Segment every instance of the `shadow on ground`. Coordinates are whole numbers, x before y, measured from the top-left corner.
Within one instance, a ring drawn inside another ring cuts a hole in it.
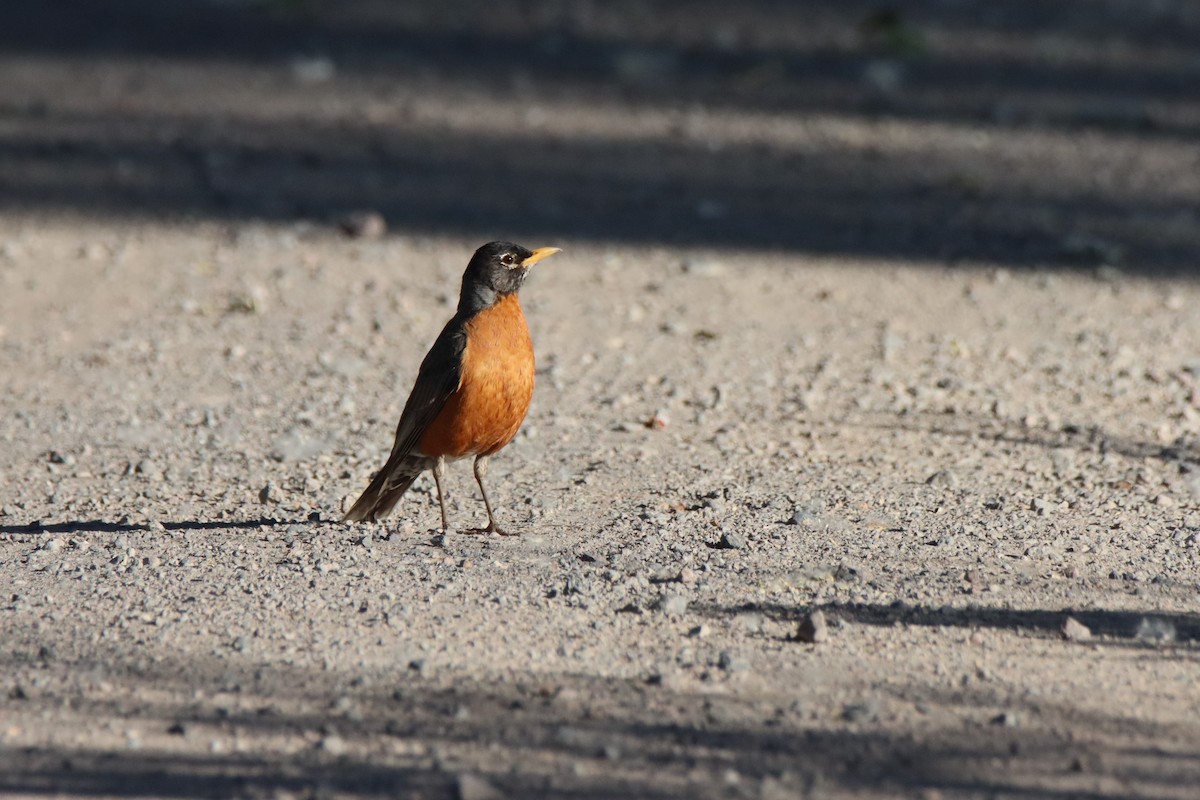
[[[95,104],[29,87],[0,94],[0,208],[159,216],[328,220],[352,208],[376,208],[395,229],[477,237],[547,235],[617,242],[787,250],[816,254],[1028,265],[1118,266],[1151,274],[1192,274],[1200,234],[1193,212],[1200,190],[1186,175],[1200,160],[1192,141],[1200,126],[1192,54],[1200,44],[1200,24],[1187,10],[1133,3],[936,3],[905,4],[903,13],[866,2],[745,3],[734,13],[724,3],[615,3],[599,13],[588,3],[462,4],[351,2],[116,2],[15,0],[0,11],[0,50],[17,66],[61,65],[87,75],[112,73],[110,100]],[[598,104],[631,117],[667,114],[653,133],[563,133],[553,125],[451,127],[421,119],[423,103],[451,110],[473,92],[540,117]],[[900,121],[916,128],[833,141],[769,133],[773,123],[798,124],[823,116],[850,127]],[[255,93],[267,104],[278,94],[308,98],[310,113],[264,120]],[[1160,181],[1137,175],[1146,147],[1161,147],[1172,168]],[[297,57],[337,72],[299,89],[289,77]],[[710,135],[709,114],[733,116],[734,135]],[[200,73],[163,79],[173,64],[195,63]],[[163,100],[162,80],[175,81],[181,102]],[[1115,180],[1095,180],[1104,169],[1121,173]]]
[[[954,414],[911,413],[891,415],[866,424],[871,427],[887,430],[915,431],[938,437],[991,440],[1002,443],[1040,447],[1049,450],[1061,449],[1100,453],[1114,452],[1132,459],[1157,460],[1190,470],[1200,463],[1200,442],[1193,437],[1182,437],[1170,443],[1159,443],[1115,435],[1096,425],[1068,421],[1053,428],[1042,425],[1030,425],[983,415],[959,412]]]
[[[98,519],[90,520],[74,520],[50,523],[37,522],[25,524],[9,525],[0,525],[0,534],[65,534],[88,533],[123,533],[149,530],[149,525],[132,522],[116,522]],[[253,529],[299,524],[312,520],[282,520],[265,518],[241,520],[180,520],[163,522],[162,527],[169,531],[196,531]]]
[[[1151,648],[1176,643],[1191,647],[1200,641],[1200,613],[1166,613],[1150,610],[1076,609],[1014,609],[971,604],[962,607],[928,606],[897,601],[890,604],[840,602],[826,603],[811,607],[797,607],[774,604],[754,604],[730,609],[714,608],[708,611],[719,616],[748,612],[763,613],[780,620],[797,621],[813,610],[821,610],[831,618],[845,622],[885,626],[902,625],[973,628],[991,628],[1017,632],[1060,635],[1066,618],[1072,617],[1086,626],[1093,634],[1104,637],[1112,643],[1135,642]]]
[[[111,745],[0,748],[0,791],[25,796],[214,797],[218,796],[481,797],[665,798],[670,797],[796,797],[817,792],[876,797],[940,791],[948,796],[1118,798],[1135,787],[1142,797],[1179,797],[1200,779],[1200,753],[1178,745],[1178,733],[1116,712],[1096,721],[1093,733],[1119,727],[1126,734],[1123,747],[1106,745],[1102,736],[1057,735],[1053,723],[1022,728],[986,723],[995,697],[959,692],[945,698],[924,690],[925,713],[950,712],[918,739],[879,732],[873,717],[908,690],[880,689],[866,705],[827,711],[775,708],[719,692],[692,693],[645,682],[546,673],[515,681],[433,680],[401,673],[387,687],[341,682],[334,676],[282,665],[211,658],[188,664],[161,660],[149,665],[92,652],[71,663],[42,665],[49,672],[67,666],[76,679],[43,681],[41,690],[3,703],[27,721],[69,709],[82,726],[107,730]],[[17,651],[8,657],[10,671],[42,658]],[[112,718],[129,704],[124,695],[136,700],[132,716]],[[1138,733],[1133,739],[1155,744],[1129,747],[1131,724]],[[1029,714],[1058,713],[1044,703]],[[468,777],[483,775],[484,788]]]

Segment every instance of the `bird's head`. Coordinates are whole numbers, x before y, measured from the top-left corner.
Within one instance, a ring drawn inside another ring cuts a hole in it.
[[[511,242],[495,241],[484,245],[475,252],[464,274],[460,310],[474,311],[490,306],[503,296],[517,292],[521,288],[530,268],[541,259],[559,252],[559,248],[547,247],[531,250]]]

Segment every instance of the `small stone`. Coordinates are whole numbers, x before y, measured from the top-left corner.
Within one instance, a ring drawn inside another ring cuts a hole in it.
[[[828,640],[829,635],[827,623],[823,611],[815,610],[806,615],[799,623],[794,637],[796,641],[808,643],[820,643]]]
[[[792,525],[815,525],[819,520],[819,515],[811,509],[806,507],[796,507],[791,516],[785,524]]]
[[[187,736],[188,728],[185,722],[181,721],[175,721],[167,730],[168,735],[181,736]]]
[[[346,235],[352,238],[359,238],[373,240],[379,239],[387,234],[387,224],[385,218],[377,211],[364,210],[352,212],[341,218],[338,223],[339,229]]]
[[[655,430],[662,430],[669,426],[670,422],[670,418],[665,409],[658,409],[651,418],[644,423],[646,427]]]
[[[1092,633],[1089,628],[1081,623],[1073,617],[1067,617],[1061,628],[1061,633],[1064,639],[1068,641],[1081,642],[1089,641],[1092,637]]]
[[[64,541],[59,537],[55,537],[42,544],[41,549],[48,552],[53,553],[60,551],[65,545]]]
[[[469,773],[463,773],[458,776],[457,783],[457,791],[459,800],[502,800],[506,796],[487,781],[480,777]]]
[[[346,752],[346,742],[339,736],[332,734],[323,737],[320,741],[318,746],[322,751],[338,757]]]
[[[259,496],[260,503],[276,503],[280,501],[281,497],[279,490],[273,483],[268,482],[260,489]]]
[[[161,473],[153,462],[148,459],[142,459],[135,465],[135,472],[148,478],[152,479],[156,479],[160,477]]]
[[[689,567],[682,567],[677,578],[680,583],[687,585],[693,585],[697,580],[697,574],[695,570]]]
[[[226,311],[231,314],[241,314],[252,315],[260,313],[264,310],[263,301],[266,299],[264,295],[251,292],[240,292],[231,296],[226,306]]]
[[[834,572],[833,577],[835,581],[846,583],[868,583],[871,579],[871,573],[866,567],[843,562],[838,565]]]
[[[1139,622],[1134,635],[1137,640],[1144,642],[1156,644],[1167,644],[1176,640],[1176,630],[1174,625],[1170,620],[1154,617],[1142,617]]]
[[[1018,727],[1019,720],[1016,714],[1012,712],[1003,712],[990,719],[990,724],[1005,727]]]
[[[689,601],[683,594],[668,593],[661,598],[658,605],[659,610],[668,615],[673,616],[681,616],[687,612]]]
[[[870,703],[853,703],[844,705],[842,712],[842,718],[848,722],[856,722],[868,720],[874,718],[877,714],[876,709]]]
[[[728,531],[723,533],[717,545],[718,549],[742,549],[746,547],[746,542],[745,538],[741,533],[734,531]]]
[[[682,271],[687,274],[700,276],[713,277],[718,277],[725,274],[726,270],[725,266],[719,261],[711,258],[703,257],[691,257],[683,260],[681,264]]]
[[[958,477],[954,472],[947,469],[936,471],[926,479],[926,483],[937,488],[949,489],[953,490],[959,488],[960,483]]]
[[[720,669],[730,673],[738,673],[748,671],[749,665],[746,660],[727,651],[722,651],[719,653],[717,665]]]

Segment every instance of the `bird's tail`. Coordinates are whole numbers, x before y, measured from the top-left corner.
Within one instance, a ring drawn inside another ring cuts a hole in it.
[[[375,476],[367,488],[344,516],[343,521],[377,521],[386,517],[420,474],[432,466],[432,460],[421,456],[409,454],[393,456]]]

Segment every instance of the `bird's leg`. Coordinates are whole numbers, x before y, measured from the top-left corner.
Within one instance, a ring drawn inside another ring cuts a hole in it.
[[[435,462],[432,471],[434,477],[440,510],[442,528],[443,532],[449,529],[448,522],[442,487],[441,480],[445,473],[445,457],[438,457]]]
[[[490,534],[493,532],[499,535],[511,535],[497,526],[495,522],[493,511],[484,487],[483,478],[487,471],[487,456],[477,456],[474,461],[473,467],[473,471],[481,492],[487,513],[489,522],[487,528],[482,531]]]

